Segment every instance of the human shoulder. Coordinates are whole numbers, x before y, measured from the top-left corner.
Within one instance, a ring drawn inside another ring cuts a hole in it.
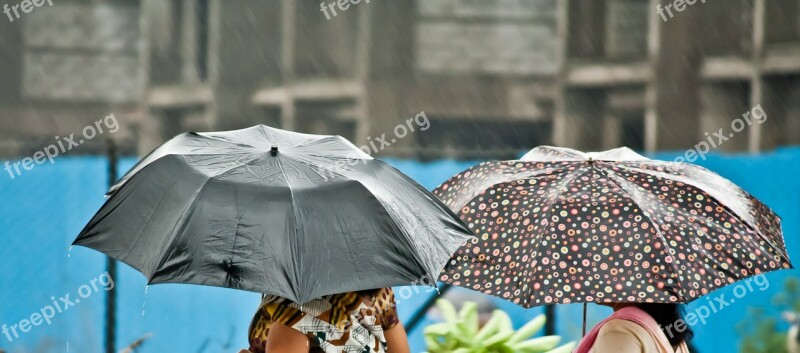
[[[646,329],[642,327],[638,324],[634,322],[628,320],[620,319],[612,319],[604,324],[600,330],[600,333],[608,333],[612,332],[617,333],[623,333],[632,335],[637,337],[641,337],[650,338],[650,336]]]
[[[655,343],[647,331],[636,323],[626,320],[618,319],[614,319],[605,323],[601,328],[599,332],[593,348],[593,352],[598,353],[612,352],[625,353],[637,353],[658,352]]]

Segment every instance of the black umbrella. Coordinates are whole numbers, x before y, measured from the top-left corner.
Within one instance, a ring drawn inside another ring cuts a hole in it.
[[[328,294],[407,284],[426,276],[435,279],[449,258],[472,234],[439,200],[404,174],[364,153],[342,137],[302,134],[260,125],[242,130],[206,133],[184,133],[167,142],[142,160],[111,189],[108,200],[82,231],[74,243],[98,250],[141,271],[151,283],[187,283],[228,287],[281,296],[300,303]]]

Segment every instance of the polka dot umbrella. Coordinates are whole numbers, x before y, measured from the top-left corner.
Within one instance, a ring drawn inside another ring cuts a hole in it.
[[[503,298],[527,308],[544,304],[586,302],[631,302],[672,303],[689,302],[714,290],[748,277],[774,270],[791,268],[781,231],[780,220],[768,207],[731,182],[712,172],[696,165],[650,160],[626,148],[594,153],[584,153],[566,148],[538,147],[518,160],[485,162],[464,171],[439,186],[434,192],[478,235],[459,249],[441,275],[441,281]]]

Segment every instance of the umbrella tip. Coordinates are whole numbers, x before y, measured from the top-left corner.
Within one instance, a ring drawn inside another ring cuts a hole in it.
[[[276,156],[278,152],[278,147],[276,146],[272,146],[270,152],[272,156]]]

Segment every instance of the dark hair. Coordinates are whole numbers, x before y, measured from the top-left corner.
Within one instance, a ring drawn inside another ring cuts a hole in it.
[[[636,306],[648,313],[657,322],[672,346],[676,346],[684,341],[687,342],[692,339],[694,333],[684,319],[684,310],[683,305],[668,303],[664,304],[648,303],[641,303]],[[681,321],[682,325],[677,322]],[[677,327],[681,326],[682,330]]]
[[[383,289],[384,288],[375,288],[377,289],[373,289],[361,290],[355,292],[358,294],[364,296],[373,296],[375,295]]]

